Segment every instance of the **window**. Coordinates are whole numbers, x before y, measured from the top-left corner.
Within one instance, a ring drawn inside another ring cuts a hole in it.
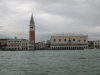
[[[75,39],[72,40],[75,41]]]
[[[77,41],[80,42],[80,40]]]
[[[61,39],[59,39],[59,42],[61,42]]]
[[[66,39],[63,40],[66,42]]]
[[[86,42],[86,40],[83,41]]]
[[[68,41],[71,42],[71,40]]]
[[[32,28],[34,27],[29,27]]]
[[[56,42],[56,39],[54,39],[54,42]]]

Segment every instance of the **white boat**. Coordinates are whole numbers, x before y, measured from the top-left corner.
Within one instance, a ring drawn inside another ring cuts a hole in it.
[[[91,50],[93,49],[87,48],[83,49],[86,50]]]
[[[99,48],[93,48],[95,49],[91,49],[94,50],[100,50]]]
[[[83,49],[86,50],[88,49]]]

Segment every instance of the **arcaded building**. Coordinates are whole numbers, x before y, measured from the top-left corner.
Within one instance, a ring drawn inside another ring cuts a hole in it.
[[[86,35],[82,35],[80,36],[51,36],[51,49],[83,49],[88,47],[88,36]]]
[[[29,41],[26,39],[17,39],[17,37],[13,38],[15,39],[8,39],[7,41],[7,45],[6,49],[9,50],[34,50],[34,43],[30,41]]]
[[[6,46],[7,50],[21,50],[22,46],[21,48],[21,44],[22,40],[21,39],[17,39],[16,37],[13,39],[8,39],[7,42],[7,48]]]
[[[93,42],[94,48],[100,49],[100,40],[97,40]]]

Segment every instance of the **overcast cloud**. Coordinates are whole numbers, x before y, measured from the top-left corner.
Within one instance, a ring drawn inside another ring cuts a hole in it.
[[[45,41],[50,38],[51,35],[63,35],[61,34],[68,35],[81,35],[79,34],[88,35],[89,39],[90,40],[100,40],[100,4],[100,0],[15,0],[0,0],[0,38],[14,38],[15,36],[18,38],[22,38],[29,39],[29,28],[30,20],[32,12],[33,12],[34,22],[35,20],[35,26],[36,42],[41,41]]]

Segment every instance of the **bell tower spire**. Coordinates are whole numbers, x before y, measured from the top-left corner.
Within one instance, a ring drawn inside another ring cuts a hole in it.
[[[35,23],[33,17],[33,13],[32,13],[30,21],[30,23],[29,28],[30,26],[29,30],[30,28],[29,35],[29,40],[33,42],[34,42],[34,46],[35,44]]]
[[[32,13],[30,22],[34,22],[33,15],[33,13]]]

